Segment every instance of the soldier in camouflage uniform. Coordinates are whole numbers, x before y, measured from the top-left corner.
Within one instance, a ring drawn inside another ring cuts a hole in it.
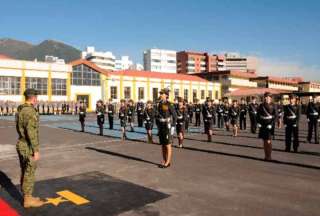
[[[34,186],[35,178],[35,173],[38,161],[40,156],[39,151],[39,116],[34,106],[37,101],[37,92],[33,89],[27,89],[24,93],[25,99],[26,97],[26,102],[18,107],[18,111],[16,117],[16,126],[17,132],[19,136],[18,142],[16,146],[19,158],[21,171],[21,186],[24,199],[23,204],[24,208],[37,207],[41,206],[45,203],[38,198],[32,196]]]

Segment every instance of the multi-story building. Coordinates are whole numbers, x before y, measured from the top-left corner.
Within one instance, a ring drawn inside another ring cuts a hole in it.
[[[87,50],[82,52],[82,59],[85,59],[91,62],[104,69],[109,70],[115,70],[115,56],[111,53],[113,52],[101,52],[95,51],[95,48],[90,46],[85,49]]]
[[[299,82],[298,84],[300,93],[301,92],[320,92],[320,84],[319,82],[315,82],[309,81],[307,82]]]
[[[219,71],[221,72],[209,73],[211,72],[198,74],[198,76],[199,76],[209,81],[222,83],[221,84],[221,89],[222,95],[241,89],[256,88],[257,88],[257,82],[250,80],[253,78],[257,78],[256,74],[252,73],[248,73],[239,71]]]
[[[177,71],[176,55],[176,51],[159,49],[149,49],[145,51],[144,51],[143,55],[144,65],[144,70],[149,71],[159,72],[170,73],[176,73]]]
[[[252,81],[257,82],[257,87],[260,88],[265,88],[281,90],[287,91],[289,92],[298,91],[298,81],[295,77],[294,79],[278,77],[270,76],[260,76],[258,77],[249,79]]]
[[[133,65],[133,61],[129,59],[129,56],[121,56],[121,58],[120,59],[116,59],[115,62],[115,68],[116,72],[118,70],[125,70],[130,69]]]
[[[140,71],[144,70],[144,68],[142,64],[136,63],[132,65],[129,69],[133,70],[137,70]]]
[[[205,52],[198,52],[182,51],[177,53],[177,72],[185,74],[194,74],[210,72],[230,71],[232,70],[242,72],[246,72],[255,73],[256,67],[256,59],[252,57],[248,58],[241,57],[238,53],[227,53],[223,55],[212,55]]]
[[[54,56],[50,56],[46,55],[45,58],[45,62],[50,63],[52,63],[65,64],[65,60],[64,59],[60,59],[60,58]]]

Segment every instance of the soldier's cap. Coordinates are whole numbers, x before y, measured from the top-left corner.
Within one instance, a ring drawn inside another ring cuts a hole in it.
[[[98,100],[97,103],[103,103],[103,101],[102,100]]]
[[[149,101],[148,99],[147,104],[152,104],[153,103],[150,99]]]
[[[169,95],[170,90],[167,88],[162,89],[159,93],[162,94],[166,94],[168,97]]]
[[[184,102],[184,99],[181,97],[176,98],[178,99],[178,102]]]
[[[125,99],[121,99],[120,101],[121,103],[125,103],[126,102]]]
[[[264,95],[265,99],[267,97],[272,97],[272,94],[269,92],[265,92]]]
[[[256,96],[252,96],[251,99],[254,100],[252,99],[257,99],[257,97]]]
[[[290,94],[289,97],[289,99],[297,98],[297,95],[293,94]]]
[[[38,95],[38,91],[34,89],[30,88],[28,90],[27,88],[24,92],[24,96],[26,97],[37,96]]]

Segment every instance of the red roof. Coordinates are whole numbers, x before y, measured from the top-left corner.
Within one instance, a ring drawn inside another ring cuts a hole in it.
[[[213,75],[229,75],[234,77],[243,78],[255,78],[258,76],[254,73],[250,72],[245,72],[233,70],[228,70],[226,71],[210,72],[209,73]]]
[[[249,96],[262,95],[266,92],[270,92],[272,94],[289,93],[289,91],[281,90],[266,88],[241,88],[239,89],[238,89],[226,94],[226,96]]]
[[[204,82],[208,82],[208,81],[204,79],[197,76],[183,74],[171,73],[156,72],[150,71],[146,71],[128,70],[124,70],[120,71],[110,72],[110,75],[119,75],[136,77],[155,78],[161,79],[178,80],[193,81]]]
[[[273,76],[265,76],[261,77],[253,78],[253,80],[266,80],[279,83],[295,84],[298,84],[298,81],[286,78],[277,77]]]
[[[4,54],[0,54],[0,59],[14,59],[10,57],[9,56]]]
[[[187,75],[183,74],[171,73],[156,72],[150,71],[127,70],[117,71],[112,71],[101,68],[95,64],[87,60],[83,59],[79,59],[68,63],[73,66],[77,65],[84,64],[90,67],[98,72],[103,74],[107,76],[112,75],[119,75],[136,77],[153,78],[163,79],[176,80],[194,81],[203,82],[208,82],[208,81],[204,79],[197,76]]]

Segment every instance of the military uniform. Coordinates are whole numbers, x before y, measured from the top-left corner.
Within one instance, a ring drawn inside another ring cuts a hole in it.
[[[130,125],[132,133],[134,130],[133,124],[134,122],[134,112],[135,110],[133,105],[129,105],[127,109],[127,120]]]
[[[313,132],[314,134],[314,139],[316,144],[319,144],[318,123],[319,119],[319,115],[320,109],[318,105],[313,102],[309,102],[306,113],[307,114],[308,124],[308,135],[307,139],[310,144],[311,142]]]
[[[193,119],[194,108],[192,104],[188,104],[187,107],[188,107],[189,121],[191,124]]]
[[[299,145],[299,128],[300,110],[300,106],[296,105],[289,104],[283,107],[284,115],[285,135],[285,142],[286,146],[285,151],[290,152],[291,148],[292,138],[293,135],[293,148],[295,152],[297,152]]]
[[[228,131],[230,130],[229,125],[230,119],[229,110],[230,112],[230,107],[227,105],[225,105],[224,114],[223,112],[223,117],[226,128],[227,132]]]
[[[268,103],[263,103],[258,107],[257,114],[257,123],[258,121],[260,127],[259,134],[259,138],[263,139],[264,140],[270,140],[271,138],[274,134],[274,123],[276,119],[277,115],[277,111],[276,107],[273,103],[267,104]]]
[[[144,103],[142,102],[138,102],[136,106],[136,110],[138,123],[138,127],[143,127],[144,111]]]
[[[214,110],[212,106],[210,107],[207,105],[206,104],[203,108],[202,113],[204,121],[204,126],[205,132],[208,136],[208,141],[211,141],[212,138],[210,134],[209,133],[213,128],[213,120]]]
[[[145,125],[145,129],[147,130],[151,130],[153,129],[154,119],[154,112],[153,108],[147,109],[147,107],[144,111],[144,117],[143,117]]]
[[[159,141],[161,145],[165,145],[172,144],[172,136],[171,132],[172,128],[176,125],[176,115],[175,108],[174,104],[173,104],[168,101],[160,101],[158,104],[157,111],[157,115],[156,113],[158,124],[158,129]]]
[[[240,117],[239,115],[240,123],[240,130],[246,130],[246,120],[248,108],[249,107],[245,104],[240,104]]]
[[[119,113],[120,126],[124,128],[126,127],[127,115],[127,110],[125,106],[121,107],[120,106]]]
[[[240,110],[239,112],[239,107],[231,106],[229,110],[229,114],[230,122],[232,126],[236,126],[238,125],[238,121]]]
[[[109,125],[109,129],[113,129],[113,124],[115,109],[114,105],[111,103],[109,103],[108,106],[108,117]]]
[[[81,131],[84,132],[85,124],[86,113],[86,109],[85,105],[81,106],[79,108],[79,120],[81,124]]]
[[[176,130],[177,134],[182,133],[186,132],[185,131],[185,125],[187,117],[188,114],[186,109],[185,108],[181,108],[181,110],[179,107],[175,109],[177,118],[176,125]]]
[[[224,121],[223,117],[224,109],[224,105],[222,104],[218,104],[217,109],[217,124],[218,128],[223,128],[224,123],[223,119]]]
[[[257,125],[257,114],[258,106],[260,106],[256,103],[250,103],[248,109],[249,113],[250,121],[251,132],[255,134],[256,133]]]
[[[200,126],[201,124],[201,118],[200,120],[201,112],[201,104],[196,104],[195,107],[195,117],[196,119],[195,126]]]
[[[99,133],[102,137],[103,135],[103,127],[105,120],[105,109],[103,105],[103,103],[101,106],[97,106],[96,110],[97,118],[97,123],[99,127]]]

